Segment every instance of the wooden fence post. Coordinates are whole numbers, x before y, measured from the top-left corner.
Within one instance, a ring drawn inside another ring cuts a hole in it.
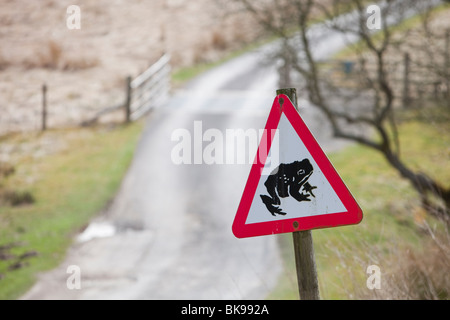
[[[125,118],[126,122],[130,122],[131,109],[131,76],[128,76],[126,79],[126,92],[125,111]]]
[[[410,106],[411,99],[410,96],[410,81],[409,77],[410,73],[410,58],[409,53],[405,53],[404,55],[404,59],[403,88],[403,93],[402,100],[403,108],[406,108]]]
[[[445,39],[445,53],[444,51],[445,57],[445,68],[446,72],[445,72],[446,92],[446,98],[447,106],[450,110],[450,51],[449,53],[450,47],[450,28],[448,28],[447,30],[446,28]]]
[[[42,86],[42,127],[42,131],[45,131],[47,128],[47,85],[44,83]]]
[[[299,231],[293,232],[293,238],[296,267],[300,300],[320,300],[318,280],[313,245],[312,234],[310,229],[305,231]],[[286,89],[280,89],[276,91],[276,95],[283,94],[288,96],[298,111],[297,93],[295,88],[288,88]]]

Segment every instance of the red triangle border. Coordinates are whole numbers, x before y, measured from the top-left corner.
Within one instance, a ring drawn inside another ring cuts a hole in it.
[[[290,100],[286,95],[278,95],[275,99],[268,117],[263,135],[242,196],[232,227],[232,232],[236,237],[241,238],[299,231],[322,228],[334,227],[359,223],[362,219],[362,211],[358,204],[319,145]],[[297,218],[283,219],[283,216],[278,220],[248,224],[245,223],[247,219],[258,185],[273,139],[273,135],[267,137],[268,132],[277,128],[283,112],[296,132],[345,207],[346,211],[337,213],[318,215]],[[262,144],[267,142],[265,154],[260,154],[261,143]]]

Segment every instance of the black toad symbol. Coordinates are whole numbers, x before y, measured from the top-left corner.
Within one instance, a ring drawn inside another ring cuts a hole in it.
[[[264,195],[260,195],[263,202],[269,211],[274,217],[276,214],[283,215],[287,214],[278,206],[282,203],[281,202],[279,197],[284,198],[291,196],[298,201],[310,201],[309,197],[311,196],[315,197],[312,190],[318,188],[315,186],[311,186],[307,181],[313,172],[313,167],[308,159],[304,159],[301,161],[294,161],[293,163],[285,164],[281,163],[268,177],[264,184],[270,196]]]

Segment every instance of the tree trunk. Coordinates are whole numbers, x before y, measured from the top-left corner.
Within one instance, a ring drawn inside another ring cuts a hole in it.
[[[421,199],[422,205],[427,212],[450,225],[450,189],[446,189],[425,174],[420,172],[414,172],[410,169],[401,161],[397,155],[388,150],[383,152],[384,155],[388,162],[399,172],[401,176],[409,180],[412,185],[418,193]],[[433,196],[443,201],[443,206],[433,203],[432,196]]]

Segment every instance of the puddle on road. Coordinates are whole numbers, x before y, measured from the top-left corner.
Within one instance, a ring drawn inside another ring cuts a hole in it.
[[[93,222],[80,234],[77,237],[77,242],[86,242],[95,238],[103,238],[110,237],[116,234],[116,227],[110,223],[104,222]]]

